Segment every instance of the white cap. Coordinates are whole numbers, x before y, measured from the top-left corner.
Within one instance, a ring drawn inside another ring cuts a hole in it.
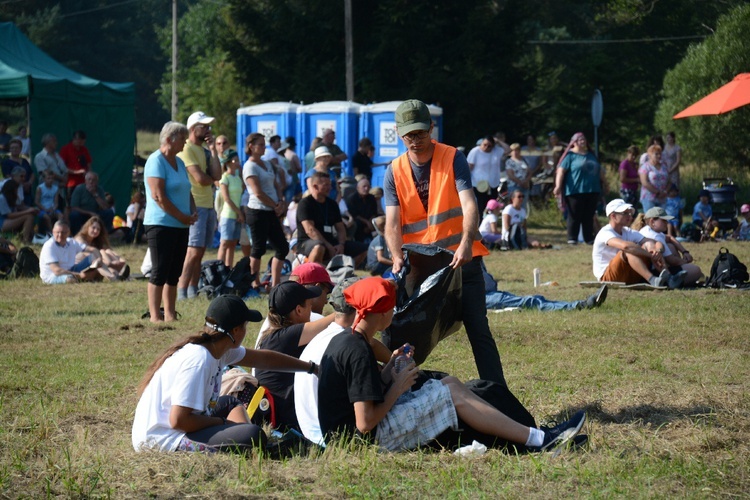
[[[275,150],[278,152],[279,152],[288,148],[289,148],[289,143],[285,141],[282,140],[279,147]]]
[[[633,209],[633,205],[624,201],[623,199],[618,199],[611,200],[606,206],[606,215],[608,216],[613,213],[623,213],[631,209]]]
[[[326,146],[320,146],[315,149],[314,155],[314,159],[317,159],[321,157],[328,156],[332,156],[330,152]]]
[[[197,111],[190,115],[187,121],[187,128],[191,129],[197,124],[209,124],[213,122],[215,118],[207,116],[203,111]]]

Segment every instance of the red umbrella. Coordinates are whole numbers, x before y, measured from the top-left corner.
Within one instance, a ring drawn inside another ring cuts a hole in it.
[[[704,115],[719,115],[745,105],[750,104],[750,73],[740,73],[733,80],[705,97],[674,116],[673,119],[677,119],[686,117]]]

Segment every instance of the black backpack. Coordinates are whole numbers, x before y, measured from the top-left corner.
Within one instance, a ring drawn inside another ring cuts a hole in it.
[[[201,266],[201,273],[198,285],[199,290],[208,287],[218,287],[227,277],[230,271],[221,260],[210,260],[202,262]]]
[[[17,252],[16,260],[12,268],[8,274],[8,277],[12,279],[23,278],[32,278],[40,275],[39,259],[30,247],[23,247]]]
[[[206,277],[205,284],[199,288],[199,293],[205,293],[208,299],[212,299],[221,295],[229,294],[244,297],[250,290],[255,277],[250,268],[250,257],[242,257],[231,270],[228,270],[224,264],[220,261],[207,261],[203,266],[210,263],[209,270]],[[214,284],[220,275],[223,278],[217,284]]]
[[[712,265],[710,275],[705,284],[706,287],[717,288],[742,288],[750,286],[746,283],[750,278],[746,265],[742,264],[736,256],[729,252],[726,248],[722,247],[719,252]]]

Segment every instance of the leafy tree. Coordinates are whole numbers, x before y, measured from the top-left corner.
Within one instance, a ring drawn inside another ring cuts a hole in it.
[[[673,120],[672,116],[733,79],[737,74],[748,71],[750,67],[750,40],[747,36],[747,29],[750,24],[750,5],[740,5],[720,19],[715,34],[701,43],[691,47],[681,62],[666,74],[663,84],[663,99],[660,103],[655,118],[655,126],[661,130],[675,130],[682,144],[687,145],[686,153],[690,159],[698,161],[739,164],[744,166],[750,164],[750,147],[747,140],[747,132],[750,128],[750,108],[746,107],[718,116],[704,116]]]
[[[227,10],[214,3],[195,3],[180,18],[178,24],[178,79],[179,119],[185,122],[190,114],[199,109],[216,118],[213,128],[216,133],[227,135],[232,143],[236,134],[236,111],[240,103],[247,102],[251,99],[251,92],[241,82],[239,73],[228,51],[221,48],[219,41],[227,27],[225,20]],[[161,106],[167,110],[171,109],[171,62],[170,67],[162,74],[162,82],[158,93]],[[163,51],[171,57],[171,26],[167,26],[158,31]]]

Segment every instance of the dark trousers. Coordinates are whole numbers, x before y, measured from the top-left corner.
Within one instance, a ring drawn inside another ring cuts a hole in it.
[[[480,215],[485,209],[488,201],[493,198],[497,198],[497,188],[490,188],[489,193],[483,193],[479,192],[476,188],[473,188],[474,193],[477,201],[477,205]],[[480,223],[481,221],[481,215],[480,217]]]
[[[565,197],[568,209],[567,222],[567,235],[568,241],[578,241],[579,231],[582,227],[583,238],[586,243],[593,243],[595,236],[593,233],[593,218],[596,212],[596,208],[600,197],[600,193],[580,193],[567,196]]]
[[[285,236],[279,219],[273,211],[245,208],[244,210],[246,221],[250,228],[252,241],[251,258],[260,259],[265,255],[267,243],[269,240],[275,252],[274,257],[283,261],[287,256],[289,249],[288,243]]]
[[[499,353],[488,324],[485,296],[485,285],[481,265],[482,257],[476,257],[462,267],[462,319],[474,356],[480,379],[496,382],[507,385],[504,377]]]

